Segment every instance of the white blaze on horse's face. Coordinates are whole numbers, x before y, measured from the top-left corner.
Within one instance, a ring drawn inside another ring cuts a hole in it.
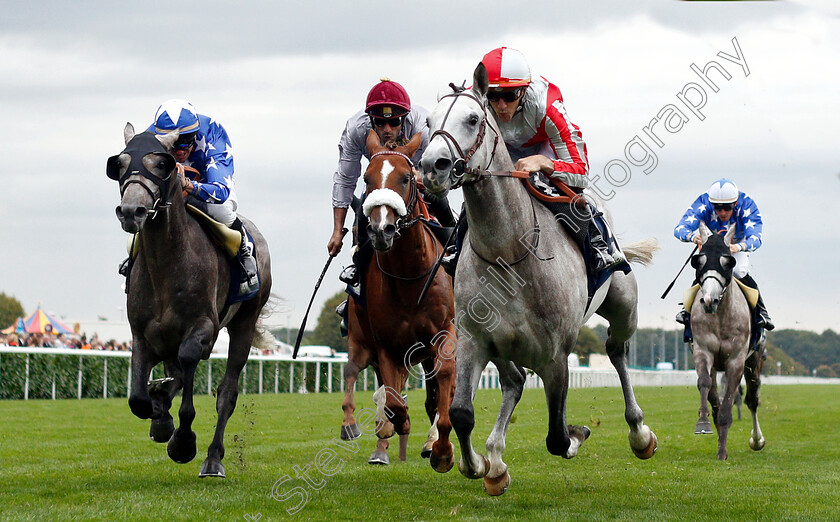
[[[725,286],[725,282],[722,276],[716,272],[708,272],[705,277],[701,285],[700,294],[700,301],[707,313],[715,313],[720,303]]]
[[[382,160],[380,167],[373,163],[369,167],[365,177],[367,189],[363,209],[364,215],[369,218],[369,223],[366,231],[371,240],[374,247],[378,250],[387,250],[392,246],[394,238],[397,232],[397,219],[407,215],[406,199],[409,197],[408,182],[411,176],[410,168],[404,171],[398,171],[396,166],[387,158]]]

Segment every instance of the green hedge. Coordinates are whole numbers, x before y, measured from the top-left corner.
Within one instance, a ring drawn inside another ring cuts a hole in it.
[[[107,359],[107,397],[127,397],[127,381],[130,363],[129,358],[82,355],[55,355],[29,354],[29,399],[53,399],[53,386],[56,399],[77,398],[80,364],[82,371],[81,397],[86,398],[103,398],[103,373],[105,363]],[[306,391],[312,394],[315,390],[315,363],[276,361],[263,361],[263,393],[274,393],[276,379],[278,392],[286,394],[289,390],[289,377],[290,365],[294,364],[294,392],[301,391],[304,368],[306,373]],[[26,371],[26,354],[5,354],[0,354],[0,399],[24,399]],[[213,394],[223,379],[227,362],[224,358],[200,362],[195,375],[194,393],[207,395],[208,368],[210,364],[211,390]],[[260,361],[251,360],[246,365],[239,379],[240,393],[253,394],[259,393],[259,381]],[[343,378],[340,365],[333,363],[332,388],[334,392],[340,391]],[[328,392],[328,363],[321,363],[319,392]],[[152,378],[164,377],[162,364],[152,370]],[[375,383],[375,374],[369,368],[368,389],[373,390]],[[362,390],[363,383],[361,375],[355,389]]]

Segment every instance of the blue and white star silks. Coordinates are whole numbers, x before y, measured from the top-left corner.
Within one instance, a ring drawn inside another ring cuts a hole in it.
[[[674,230],[675,237],[685,242],[691,242],[697,234],[700,221],[703,221],[714,233],[726,233],[731,226],[736,226],[733,242],[743,244],[746,251],[755,251],[761,246],[763,224],[760,212],[754,201],[745,192],[740,192],[736,206],[729,221],[724,223],[719,221],[707,193],[701,194],[686,211],[682,218]]]
[[[221,124],[207,116],[198,113],[199,125],[197,132],[195,149],[188,158],[185,164],[198,170],[200,174],[200,181],[192,181],[198,188],[195,197],[210,204],[218,204],[223,203],[230,197],[232,180],[234,173],[233,150],[228,136]],[[148,130],[154,132],[154,123]]]

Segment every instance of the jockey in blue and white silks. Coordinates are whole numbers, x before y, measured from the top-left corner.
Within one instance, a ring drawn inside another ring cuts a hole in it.
[[[196,169],[200,174],[199,180],[191,180],[192,189],[188,194],[208,204],[208,212],[214,219],[230,226],[236,218],[236,212],[238,204],[233,180],[234,170],[233,151],[229,137],[223,126],[208,116],[196,113],[194,107],[184,100],[169,100],[160,106],[155,116],[155,122],[146,130],[161,134],[165,134],[177,128],[184,139],[179,138],[173,151],[179,163]],[[194,144],[189,153],[181,153],[180,148],[184,148],[189,152],[189,145]]]
[[[732,180],[723,178],[714,182],[707,192],[700,195],[686,211],[674,231],[675,237],[684,242],[694,242],[699,246],[701,242],[699,228],[701,220],[714,234],[725,234],[735,226],[735,234],[730,244],[730,251],[736,263],[732,274],[751,288],[758,289],[758,285],[749,273],[750,261],[750,254],[758,249],[762,244],[763,220],[757,205],[750,196],[740,190]],[[765,306],[760,292],[756,310],[755,325],[771,331],[774,327]],[[684,310],[677,315],[677,322],[688,324],[688,313]]]
[[[182,187],[186,193],[188,202],[193,201],[214,219],[241,233],[242,239],[239,255],[242,271],[242,280],[240,286],[240,295],[252,294],[260,288],[256,262],[253,256],[253,246],[237,213],[238,204],[233,179],[234,172],[233,151],[230,140],[224,127],[210,117],[197,112],[192,104],[183,99],[172,99],[161,104],[156,112],[154,121],[147,130],[162,136],[178,129],[179,135],[170,152],[179,164],[196,169],[199,174],[194,180],[184,176]]]

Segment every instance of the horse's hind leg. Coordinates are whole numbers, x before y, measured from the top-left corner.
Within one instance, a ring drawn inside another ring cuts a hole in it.
[[[496,422],[492,431],[486,442],[487,455],[490,463],[490,468],[484,479],[484,488],[489,495],[494,496],[503,494],[509,486],[511,481],[506,465],[501,458],[505,449],[506,435],[513,412],[521,397],[525,382],[525,370],[508,361],[492,359],[492,361],[497,366],[502,393],[502,402]]]
[[[450,410],[450,416],[452,424],[458,438],[461,451],[461,457],[459,463],[459,470],[467,478],[476,479],[484,477],[489,469],[489,461],[483,456],[475,453],[471,440],[471,434],[475,425],[473,404],[472,403],[476,388],[482,372],[488,361],[483,352],[479,353],[479,349],[473,339],[462,339],[469,334],[464,334],[459,338],[458,353],[456,361],[456,385],[454,397]]]
[[[342,404],[342,409],[344,413],[344,417],[340,431],[340,436],[342,440],[352,440],[361,436],[361,432],[354,418],[355,408],[354,394],[356,381],[360,372],[369,365],[369,355],[367,351],[362,348],[356,349],[351,348],[348,362],[344,369],[345,391],[345,395]]]
[[[578,450],[590,434],[589,428],[585,426],[567,425],[566,414],[566,402],[568,393],[569,373],[566,361],[553,361],[537,371],[544,383],[549,417],[549,428],[546,440],[546,447],[551,454],[570,459],[577,455]]]
[[[630,429],[628,437],[632,451],[639,459],[647,459],[653,456],[657,447],[657,437],[644,422],[644,414],[637,402],[629,377],[627,356],[629,349],[629,340],[637,327],[637,288],[635,278],[632,273],[626,275],[619,273],[614,274],[606,299],[597,313],[609,321],[608,338],[605,345],[607,354],[619,377],[625,403],[625,419]]]
[[[751,351],[745,363],[745,374],[747,386],[746,396],[743,401],[747,404],[752,416],[753,425],[749,442],[750,448],[756,451],[761,450],[765,445],[765,441],[758,422],[757,411],[759,404],[760,373],[763,365],[763,360],[758,351]]]
[[[198,321],[179,348],[178,363],[182,371],[183,379],[182,399],[179,411],[179,425],[171,437],[167,446],[167,453],[172,460],[178,463],[188,463],[196,456],[196,437],[191,428],[195,415],[193,399],[195,371],[203,353],[209,353],[212,348],[213,332],[213,324],[206,318]]]
[[[241,372],[247,361],[255,331],[256,320],[243,322],[238,322],[236,317],[227,327],[230,337],[228,359],[224,376],[217,390],[216,408],[217,412],[217,421],[214,436],[208,448],[207,456],[202,464],[199,477],[214,477],[225,478],[225,469],[221,461],[225,456],[224,441],[224,435],[227,423],[236,406],[238,395],[238,385]]]

